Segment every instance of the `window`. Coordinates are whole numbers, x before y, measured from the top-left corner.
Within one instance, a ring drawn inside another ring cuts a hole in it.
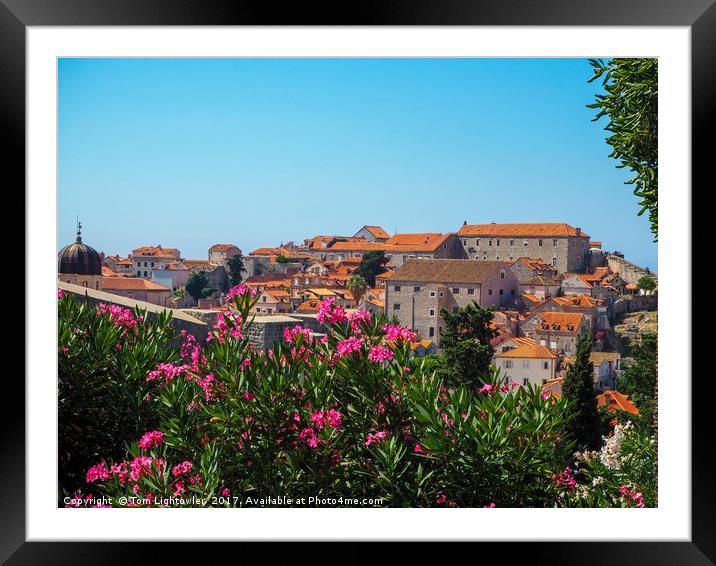
[[[480,243],[480,239],[478,238],[476,238],[475,243],[475,245],[479,247]]]
[[[556,267],[557,262],[557,258],[555,257],[553,257],[552,260],[552,266],[555,267]]]
[[[418,293],[421,289],[421,287],[419,286],[415,286],[414,288],[414,292]]]
[[[500,256],[498,256],[500,255],[496,256],[496,260],[499,261],[500,260]]]
[[[492,296],[493,294],[493,290],[491,289],[488,290],[488,295]]]
[[[429,316],[434,317],[435,315],[435,310],[433,309],[429,309]]]
[[[546,341],[543,339],[540,340],[540,345],[542,346],[546,346]]]
[[[435,291],[431,291],[429,295],[431,296],[429,297],[435,297],[436,295]]]
[[[489,240],[488,242],[488,246],[492,247],[490,246],[492,246],[492,240]]]
[[[501,279],[505,279],[505,272],[506,271],[502,270],[500,272],[500,277]]]
[[[543,242],[540,238],[538,241],[538,246],[541,247],[543,246]]]
[[[453,288],[452,291],[453,294],[459,294],[459,288]]]
[[[440,297],[444,297],[444,293],[442,290],[439,294]]]
[[[514,245],[514,239],[512,239],[509,242],[509,244],[512,248]]]
[[[468,288],[467,290],[467,294],[470,295],[474,295],[475,288]]]
[[[529,364],[529,360],[523,360],[523,369],[529,369],[530,365]]]
[[[512,365],[512,360],[505,360],[504,363],[504,367],[507,369],[514,367]]]
[[[500,241],[498,238],[496,241],[496,246],[500,247],[498,246],[500,246]]]
[[[548,370],[549,368],[549,363],[548,361],[544,361],[543,364],[543,369]]]
[[[557,247],[557,240],[555,239],[553,239],[553,247]]]
[[[500,288],[499,293],[500,296],[504,295],[504,291],[505,290],[501,289]]]
[[[527,247],[528,245],[528,240],[524,239],[526,240],[523,240],[523,247]]]
[[[400,303],[394,303],[394,310],[400,310],[401,306]]]
[[[551,349],[555,349],[557,348],[557,344],[556,341],[550,341],[550,347]]]
[[[528,378],[524,378],[523,381],[523,385],[526,386],[529,384],[529,380]]]
[[[394,291],[396,292],[400,292],[401,290],[401,286],[397,285],[394,286]]]
[[[463,246],[467,247],[465,246],[469,245],[467,244],[467,240],[462,240]]]
[[[434,337],[435,333],[435,328],[433,327],[429,327],[429,337]]]

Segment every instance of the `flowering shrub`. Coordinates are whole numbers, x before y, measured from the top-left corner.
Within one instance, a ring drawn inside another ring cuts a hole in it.
[[[617,424],[609,435],[603,438],[603,445],[599,451],[576,453],[575,473],[577,478],[568,485],[560,484],[563,489],[558,497],[559,503],[564,506],[583,507],[656,507],[655,468],[656,456],[654,442],[650,435],[634,427],[630,421],[625,424]]]
[[[232,289],[232,315],[222,315],[204,343],[184,333],[178,351],[153,358],[154,366],[144,368],[141,387],[132,380],[141,409],[152,417],[137,419],[130,438],[124,437],[88,462],[72,503],[87,506],[85,492],[111,497],[115,506],[245,506],[264,497],[320,498],[373,499],[383,506],[489,507],[520,506],[555,506],[568,500],[560,495],[572,474],[564,475],[574,449],[561,435],[569,416],[564,402],[542,395],[538,388],[506,385],[496,372],[485,377],[484,384],[446,388],[433,371],[430,360],[411,356],[412,331],[360,311],[351,314],[327,299],[318,315],[328,331],[320,338],[302,326],[285,330],[283,341],[264,353],[249,344],[250,310],[258,299],[247,286]],[[138,322],[138,337],[153,323]],[[107,353],[120,357],[122,350],[108,348]]]
[[[95,306],[78,301],[70,294],[58,291],[58,368],[59,482],[61,491],[75,488],[85,477],[88,467],[100,457],[117,458],[124,454],[124,444],[136,438],[137,434],[156,427],[159,423],[158,415],[145,398],[153,388],[146,381],[148,372],[156,368],[158,362],[171,362],[179,356],[172,344],[174,336],[170,315],[161,315],[152,324],[145,321],[146,313],[131,310],[115,305],[100,304]]]

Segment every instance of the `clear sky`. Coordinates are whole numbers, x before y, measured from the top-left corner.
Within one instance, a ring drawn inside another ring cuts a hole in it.
[[[60,59],[59,68],[58,249],[74,240],[76,214],[81,217],[84,241],[104,253],[125,255],[140,245],[176,246],[187,259],[204,259],[213,243],[236,243],[246,255],[253,249],[321,234],[352,235],[364,224],[381,225],[389,232],[454,232],[465,222],[564,222],[580,227],[607,249],[622,251],[628,259],[657,272],[657,252],[646,216],[637,217],[638,201],[624,181],[630,176],[610,158],[603,121],[591,122],[594,111],[586,108],[601,85],[587,83],[592,68],[585,59],[264,59]]]

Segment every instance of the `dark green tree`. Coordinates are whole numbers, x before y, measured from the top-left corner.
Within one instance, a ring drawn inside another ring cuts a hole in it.
[[[630,396],[639,409],[641,420],[648,426],[652,426],[656,404],[658,338],[656,333],[648,333],[642,335],[640,344],[635,345],[632,350],[633,363],[624,369],[623,373],[617,378],[617,387],[619,391]]]
[[[642,289],[649,291],[653,291],[656,288],[657,284],[656,280],[651,276],[645,275],[640,277],[637,283],[637,288]]]
[[[199,271],[191,276],[188,280],[185,289],[195,301],[198,301],[204,288],[207,286],[208,280],[206,273],[203,271]]]
[[[370,287],[374,287],[376,276],[387,271],[385,266],[388,262],[388,258],[386,258],[384,251],[381,250],[377,251],[370,251],[363,255],[361,262],[355,272],[355,274],[362,276]]]
[[[588,332],[579,339],[573,363],[569,365],[562,389],[564,398],[571,406],[575,416],[567,425],[565,431],[568,438],[574,441],[579,449],[595,449],[600,445],[601,421],[597,407],[596,394],[594,387],[594,367],[590,359],[590,354],[592,347],[592,337]]]
[[[246,272],[243,261],[243,256],[239,253],[232,257],[228,260],[227,265],[231,283],[232,286],[235,286],[241,283],[243,279],[242,273]]]
[[[658,61],[653,58],[614,58],[605,62],[601,59],[590,59],[594,74],[588,82],[600,79],[606,92],[595,95],[596,102],[587,107],[599,110],[593,122],[606,115],[608,122],[604,129],[611,134],[606,140],[612,148],[611,157],[621,161],[619,168],[629,168],[635,175],[625,183],[634,185],[634,193],[640,200],[639,216],[648,210],[651,229],[656,241],[658,235]]]
[[[490,326],[495,313],[490,309],[481,308],[474,300],[473,303],[459,309],[453,313],[449,313],[446,309],[441,309],[441,316],[445,324],[445,328],[440,334],[440,345],[444,362],[440,375],[448,386],[455,386],[465,384],[476,386],[481,384],[488,373],[494,350],[490,342],[497,334],[496,330]]]
[[[347,284],[347,288],[351,291],[353,295],[357,306],[360,302],[360,301],[365,294],[367,289],[367,282],[364,277],[358,274],[353,274]]]

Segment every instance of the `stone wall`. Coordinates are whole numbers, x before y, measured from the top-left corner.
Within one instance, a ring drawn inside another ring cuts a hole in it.
[[[617,299],[610,307],[609,316],[610,320],[613,321],[625,313],[641,311],[654,311],[658,309],[658,295],[624,295]]]
[[[620,256],[612,255],[607,256],[607,263],[611,271],[618,274],[626,283],[636,284],[641,276],[648,275],[657,278],[657,274],[653,272],[647,272],[646,269],[626,260]]]

